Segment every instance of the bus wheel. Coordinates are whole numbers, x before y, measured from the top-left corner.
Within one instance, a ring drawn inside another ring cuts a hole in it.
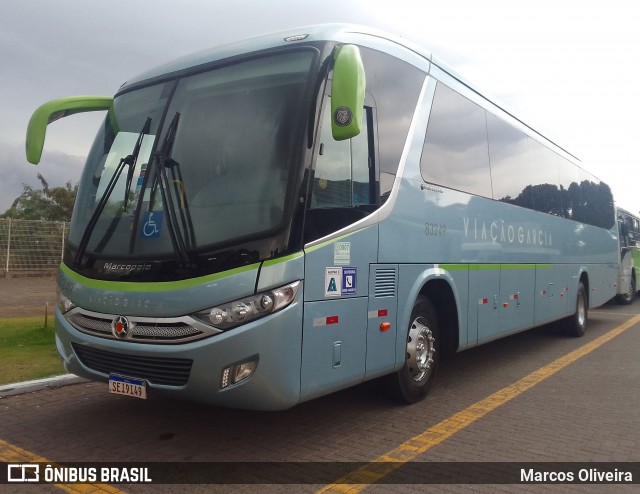
[[[588,301],[585,288],[582,282],[579,282],[578,288],[575,314],[566,319],[566,331],[571,336],[580,337],[585,334],[588,320]]]
[[[636,294],[636,286],[635,279],[631,278],[629,290],[625,293],[617,296],[617,303],[624,305],[628,305],[632,303],[635,298]]]
[[[408,403],[415,403],[423,399],[429,392],[439,359],[439,329],[435,311],[432,303],[428,298],[420,296],[417,300],[412,311],[408,332],[406,348],[406,358],[404,366],[398,371],[389,377],[390,390],[398,400]]]

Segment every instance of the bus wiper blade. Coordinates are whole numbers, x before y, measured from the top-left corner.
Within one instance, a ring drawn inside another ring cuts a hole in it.
[[[127,212],[127,205],[134,173],[137,161],[144,135],[149,133],[152,117],[147,117],[146,121],[141,131],[138,136],[133,152],[125,158],[125,165],[128,165],[128,169],[127,176],[124,199],[124,212]]]
[[[148,131],[151,119],[148,116],[140,133],[132,154],[120,159],[120,160],[89,220],[81,239],[73,263],[73,267],[77,268],[81,263],[83,257],[86,251],[87,246],[98,220],[102,213],[116,185],[125,166],[129,164],[129,172],[132,176],[134,167],[128,163],[132,160],[135,164],[144,133]],[[126,212],[126,195],[124,207]]]
[[[180,113],[176,112],[168,128],[164,138],[159,152],[155,152],[153,162],[156,166],[165,164],[172,151],[178,124],[180,117]],[[151,186],[149,205],[149,210],[153,212],[159,179],[159,171],[155,170],[155,174]]]
[[[172,196],[166,169],[167,169],[167,161],[172,159],[162,155],[157,158],[157,178],[155,183],[157,183],[165,208],[169,233],[174,250],[178,256],[180,262],[183,266],[190,264],[190,259],[182,232],[178,226],[178,222],[175,211],[175,207]]]
[[[175,139],[181,113],[176,113],[173,118],[168,128],[159,151],[155,153],[147,172],[150,176],[151,186],[148,211],[153,211],[155,205],[158,188],[166,212],[167,226],[173,249],[177,256],[181,266],[189,266],[191,262],[184,236],[178,225],[176,210],[171,191],[171,183],[167,173],[167,169],[172,171],[173,182],[176,187],[176,196],[179,200],[181,209],[181,217],[184,230],[189,233],[189,238],[193,246],[193,228],[186,204],[186,194],[178,188],[177,179],[183,186],[179,169],[179,163],[170,157]],[[135,244],[135,232],[130,242],[130,252],[132,252]]]

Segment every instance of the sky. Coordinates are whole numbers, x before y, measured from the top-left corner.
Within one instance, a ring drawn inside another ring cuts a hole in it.
[[[113,95],[124,82],[140,73],[178,57],[243,38],[325,22],[344,22],[374,26],[421,44],[525,122],[579,158],[581,166],[611,186],[617,204],[635,213],[640,212],[640,165],[637,149],[640,139],[640,5],[637,0],[436,0],[323,0],[319,1],[291,0],[180,0],[1,0],[0,5],[0,212],[4,212],[27,184],[39,187],[38,172],[53,186],[77,182],[94,135],[104,115],[93,113],[67,117],[49,126],[41,163],[37,167],[26,162],[23,139],[31,112],[50,99],[79,94]]]

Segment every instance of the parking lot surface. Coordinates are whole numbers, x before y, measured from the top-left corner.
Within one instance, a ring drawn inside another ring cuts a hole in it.
[[[49,315],[53,315],[53,311],[56,301],[56,284],[55,277],[50,276],[48,277],[24,277],[0,278],[0,317],[26,317],[43,315],[48,307]]]

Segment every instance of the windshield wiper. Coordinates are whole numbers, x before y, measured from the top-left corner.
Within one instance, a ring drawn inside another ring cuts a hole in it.
[[[143,138],[149,131],[151,122],[151,118],[148,116],[140,132],[132,153],[125,157],[121,158],[110,180],[93,212],[81,238],[73,263],[73,267],[79,266],[86,251],[87,246],[98,220],[102,213],[114,189],[125,166],[129,166],[127,178],[127,183],[124,201],[124,211],[126,212],[128,196],[130,191],[131,182]]]
[[[171,121],[164,138],[159,152],[154,153],[154,157],[146,172],[152,180],[148,210],[153,213],[158,189],[166,212],[167,226],[173,249],[182,267],[190,266],[191,261],[188,250],[195,245],[195,239],[193,226],[187,202],[179,163],[171,158],[171,155],[181,113],[176,113]],[[130,254],[134,250],[137,226],[136,222],[130,244]],[[174,193],[179,203],[178,206],[180,213],[181,230],[176,212],[176,205],[173,198]],[[167,170],[171,170],[171,181],[168,174]],[[173,195],[171,188],[172,182],[174,191]],[[136,220],[139,218],[139,214],[135,214]],[[187,234],[187,239],[183,234],[183,230]]]
[[[152,118],[148,117],[143,128],[139,135],[133,150],[132,154],[125,158],[125,164],[129,166],[127,176],[124,199],[124,212],[126,212],[129,195],[131,190],[131,186],[137,161],[144,135],[149,133]]]

